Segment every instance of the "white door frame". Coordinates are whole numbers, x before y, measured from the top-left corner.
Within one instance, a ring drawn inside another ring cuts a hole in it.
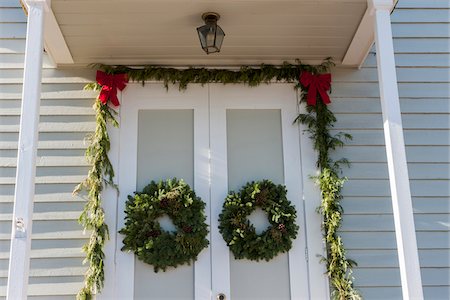
[[[144,87],[137,83],[130,83],[124,91],[118,94],[122,104],[117,117],[121,128],[108,128],[111,141],[110,159],[116,173],[115,182],[120,186],[120,196],[112,188],[108,188],[103,192],[106,221],[109,226],[111,241],[105,245],[105,287],[97,299],[133,299],[134,291],[134,255],[120,251],[123,238],[118,232],[124,225],[124,215],[126,197],[136,191],[137,155],[138,111],[142,109],[194,109],[194,187],[197,193],[206,203],[207,222],[215,229],[218,225],[217,217],[222,208],[222,202],[211,203],[210,198],[219,197],[223,200],[228,192],[227,186],[226,143],[226,117],[225,113],[227,108],[247,109],[282,109],[282,119],[284,174],[289,199],[296,205],[298,213],[299,235],[289,253],[291,286],[291,299],[329,299],[329,288],[325,265],[320,262],[320,256],[325,255],[325,247],[322,239],[321,218],[315,209],[321,204],[320,192],[309,176],[316,174],[316,154],[309,136],[304,132],[305,127],[291,124],[298,113],[304,111],[303,105],[299,106],[292,84],[275,83],[252,88],[242,85],[232,85],[211,84],[203,87],[191,83],[186,91],[180,92],[177,87],[172,87],[167,91],[161,83],[147,83]],[[195,264],[195,299],[213,299],[220,292],[230,295],[229,250],[217,229],[214,234],[209,235],[210,247],[202,252]],[[206,170],[214,180],[209,187],[209,179],[199,175],[198,170]],[[300,282],[308,282],[308,290],[292,281],[294,278]],[[301,268],[308,268],[306,279]],[[222,160],[218,161],[218,155],[222,155]],[[219,258],[211,261],[211,257]]]

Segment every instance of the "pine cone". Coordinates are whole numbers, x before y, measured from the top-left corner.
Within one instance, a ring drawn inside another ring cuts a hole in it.
[[[152,230],[146,235],[149,237],[150,237],[154,238],[159,236],[160,234],[161,236],[161,231],[157,230]]]
[[[280,224],[279,223],[278,228],[282,233],[285,233],[286,231],[286,226],[284,224]]]
[[[167,208],[169,206],[169,202],[166,198],[162,198],[164,199],[161,199],[160,203],[160,207],[163,208]]]
[[[185,225],[187,226],[183,226],[183,231],[186,233],[191,233],[192,231],[192,227],[190,226]]]

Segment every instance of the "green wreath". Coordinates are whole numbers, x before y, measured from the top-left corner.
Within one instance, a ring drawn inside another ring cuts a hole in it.
[[[134,196],[128,196],[125,212],[125,227],[118,232],[125,235],[122,251],[133,251],[141,261],[153,265],[155,273],[161,269],[165,271],[167,267],[176,267],[196,260],[198,255],[209,243],[206,238],[208,231],[204,212],[205,204],[184,181],[175,178],[157,183],[153,181],[143,189],[142,193],[136,192]],[[163,230],[157,219],[165,215],[169,216],[177,229],[176,233]]]
[[[238,193],[230,192],[224,202],[222,212],[219,216],[219,230],[236,259],[241,259],[245,258],[256,261],[263,260],[268,261],[278,255],[291,249],[292,245],[292,240],[296,238],[299,227],[295,223],[296,215],[296,211],[294,207],[286,197],[287,189],[282,185],[276,185],[268,180],[247,183]],[[258,207],[268,214],[270,225],[265,231],[260,234],[256,233],[255,228],[248,219],[248,216]]]

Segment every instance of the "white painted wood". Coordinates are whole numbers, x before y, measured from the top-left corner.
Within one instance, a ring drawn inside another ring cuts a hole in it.
[[[133,101],[129,100],[136,100],[127,95],[133,88],[129,85],[121,94],[122,98],[120,113],[119,146],[119,168],[115,170],[118,177],[118,186],[120,192],[117,203],[117,214],[116,212],[117,223],[116,232],[125,225],[124,216],[125,218],[125,203],[128,195],[132,195],[136,188],[137,166],[137,143],[138,125],[137,110],[133,106]],[[107,293],[115,295],[113,299],[133,299],[134,291],[134,271],[135,257],[133,253],[126,253],[121,251],[123,244],[123,238],[120,234],[116,233],[116,240],[114,261],[106,262],[109,266],[115,270],[115,277],[113,280],[113,291]]]
[[[349,47],[348,48],[342,61],[342,65],[349,66],[361,66],[365,60],[373,44],[374,38],[373,25],[373,16],[367,8],[362,19]]]
[[[226,112],[224,107],[220,105],[220,101],[217,104],[214,97],[210,102],[210,177],[215,179],[210,182],[211,194],[211,215],[216,217],[211,219],[211,228],[217,229],[219,225],[218,217],[222,210],[222,206],[223,202],[218,199],[224,199],[228,192],[228,178],[227,155],[226,130]],[[219,293],[223,293],[230,300],[231,289],[230,282],[230,252],[218,229],[211,232],[211,260],[212,294],[215,298]],[[215,92],[210,90],[214,87],[208,84],[210,98],[215,96]]]
[[[400,108],[392,38],[392,33],[390,17],[390,12],[393,4],[393,0],[369,0],[369,5],[375,16],[375,34],[377,53],[377,62],[381,101],[389,175],[395,227],[402,287],[403,299],[423,299],[423,294],[419,260],[412,206],[411,195],[403,134],[403,129]]]
[[[55,16],[51,8],[45,17],[45,30],[44,32],[45,48],[47,52],[56,64],[73,64],[74,61],[65,40],[60,28],[58,24]]]
[[[48,1],[27,1],[29,14],[28,16],[27,35],[25,55],[24,73],[19,141],[18,160],[15,187],[15,195],[8,276],[7,299],[12,300],[26,299],[27,295],[31,242],[33,203],[35,185],[36,159],[41,83],[41,79],[44,19],[45,10],[50,6]]]
[[[138,1],[136,5],[130,5],[125,1],[114,1],[114,5],[108,5],[109,1],[96,1],[87,6],[83,1],[74,1],[54,0],[52,7],[72,53],[76,64],[87,64],[100,61],[107,64],[135,64],[154,63],[172,65],[232,65],[270,63],[281,63],[286,60],[293,61],[298,58],[307,63],[320,62],[326,57],[333,56],[335,62],[340,62],[345,53],[366,9],[366,0],[336,1],[332,0],[310,1],[282,1],[272,0],[256,1],[252,0],[236,1],[231,6],[227,0],[214,1],[214,9],[222,15],[219,23],[227,34],[220,55],[206,57],[199,46],[198,39],[195,28],[202,25],[201,12],[210,9],[203,0],[183,1]],[[168,22],[164,17],[169,13],[177,22]],[[121,22],[110,22],[120,18]],[[159,29],[164,23],[164,30]]]
[[[313,147],[313,143],[307,132],[307,126],[303,124],[299,124],[301,152],[301,166],[303,186],[302,197],[304,208],[306,230],[308,245],[307,257],[308,263],[308,270],[310,283],[310,295],[311,299],[329,299],[329,283],[326,275],[326,267],[321,261],[321,257],[326,257],[326,247],[322,239],[323,234],[321,225],[322,223],[322,217],[316,212],[321,203],[320,191],[309,176],[315,176],[318,172],[316,164],[317,158],[317,154]],[[298,102],[297,112],[301,113],[306,113],[306,109],[305,105]],[[299,98],[301,91],[297,91],[297,97]]]
[[[207,205],[205,210],[207,215],[207,222],[211,221],[209,202],[210,197],[209,192],[209,119],[208,114],[209,110],[208,99],[204,89],[199,85],[190,85],[189,90],[181,94],[176,88],[167,92],[162,84],[153,84],[149,83],[144,87],[140,84],[134,84],[130,83],[122,94],[120,139],[119,170],[119,185],[120,193],[117,211],[117,226],[116,231],[121,229],[124,225],[125,209],[125,202],[127,195],[131,195],[136,190],[137,160],[137,153],[138,111],[146,109],[194,109],[194,188],[197,195],[203,199]],[[134,287],[134,255],[130,253],[125,253],[121,251],[123,237],[118,233],[116,241],[115,262],[108,262],[116,264],[116,273],[114,299],[132,299]],[[201,252],[194,266],[195,286],[195,299],[211,299],[211,275],[210,247]]]
[[[309,274],[304,270],[308,270],[307,243],[308,233],[307,235],[303,198],[304,189],[301,168],[301,158],[299,134],[299,127],[293,123],[298,113],[296,92],[292,90],[292,86],[288,85],[282,101],[278,96],[277,100],[281,100],[283,107],[281,108],[282,124],[283,158],[285,184],[288,188],[287,198],[295,205],[297,212],[297,224],[300,224],[300,229],[297,237],[293,242],[293,246],[289,252],[289,269],[291,300],[304,299],[311,299],[310,290],[318,291],[313,280],[309,280]],[[323,295],[322,299],[326,299],[327,289],[322,289]]]
[[[106,243],[104,249],[105,256],[104,263],[105,279],[103,288],[100,294],[96,294],[96,299],[101,300],[115,299],[115,288],[117,285],[116,278],[116,258],[118,231],[119,229],[117,225],[118,221],[117,214],[119,195],[118,190],[111,186],[107,186],[104,190],[101,195],[103,202],[103,207],[105,215],[105,222],[108,226],[110,239]],[[119,172],[120,168],[120,129],[109,124],[107,128],[110,139],[110,150],[108,154],[110,161],[115,172],[114,183],[119,185],[121,172]],[[121,124],[120,111],[121,105],[116,109],[118,113],[115,117],[120,126]],[[119,92],[118,96],[121,103],[122,101],[122,92]]]

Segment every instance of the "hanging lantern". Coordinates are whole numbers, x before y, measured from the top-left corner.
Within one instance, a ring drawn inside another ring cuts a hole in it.
[[[217,23],[220,17],[220,15],[216,13],[212,12],[207,12],[202,15],[202,18],[206,24],[197,28],[197,30],[199,37],[202,49],[208,54],[213,53],[220,52],[221,47],[225,34],[221,27]]]

